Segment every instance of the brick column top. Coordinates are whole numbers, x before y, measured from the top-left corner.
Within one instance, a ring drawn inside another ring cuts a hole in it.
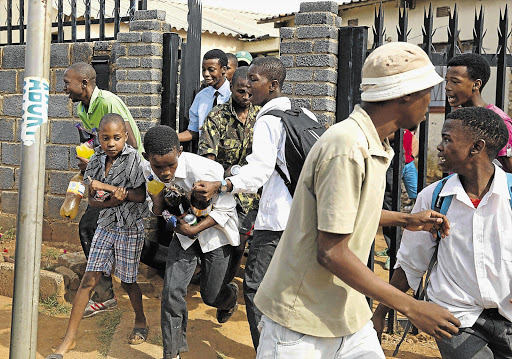
[[[336,92],[338,53],[338,30],[341,20],[337,15],[338,5],[335,1],[301,2],[300,12],[295,15],[296,28],[284,27],[280,30],[281,39],[280,48],[281,59],[287,69],[286,81],[282,92],[290,96],[293,105],[307,108],[313,111],[321,123],[334,123],[336,110]]]

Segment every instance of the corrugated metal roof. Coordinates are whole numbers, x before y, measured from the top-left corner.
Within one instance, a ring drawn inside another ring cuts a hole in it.
[[[258,24],[258,20],[267,14],[248,12],[232,9],[217,8],[202,6],[202,32],[208,32],[214,34],[230,35],[236,37],[250,38],[279,37],[279,29],[274,28],[273,23],[265,24]],[[188,26],[187,20],[188,8],[187,4],[179,2],[162,0],[148,0],[148,9],[156,9],[166,11],[166,20],[171,26],[177,30],[187,30]],[[99,18],[99,1],[91,0],[91,18]],[[113,17],[114,7],[114,1],[105,1],[105,13],[106,17]],[[121,16],[126,16],[129,12],[129,0],[121,0]],[[85,6],[83,2],[79,0],[77,2],[77,17],[85,15]],[[71,7],[68,1],[64,1],[64,13],[68,16],[71,12]],[[57,0],[52,0],[53,8],[57,9]]]
[[[383,3],[397,0],[343,0],[343,2],[340,2],[338,6],[338,10],[344,10],[355,7],[367,6],[368,5],[377,4],[381,2]],[[266,23],[277,22],[285,20],[290,17],[295,15],[297,12],[275,15],[259,19],[260,24]]]

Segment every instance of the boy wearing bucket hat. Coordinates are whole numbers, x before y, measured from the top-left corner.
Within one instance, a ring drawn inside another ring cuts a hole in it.
[[[417,301],[377,277],[365,266],[378,225],[399,226],[412,230],[424,230],[439,229],[444,235],[448,233],[449,225],[443,215],[429,210],[411,215],[380,210],[385,188],[385,172],[393,156],[393,152],[386,137],[400,128],[411,128],[423,121],[430,101],[431,88],[442,81],[428,57],[419,47],[405,43],[390,43],[377,48],[367,59],[363,67],[362,100],[347,119],[330,127],[315,144],[305,161],[294,197],[288,223],[265,276],[255,297],[255,303],[264,315],[259,325],[261,332],[256,358],[385,358],[370,319],[372,314],[365,299],[366,295],[403,313],[420,329],[437,338],[449,337],[457,332],[458,320],[446,310],[435,304]]]

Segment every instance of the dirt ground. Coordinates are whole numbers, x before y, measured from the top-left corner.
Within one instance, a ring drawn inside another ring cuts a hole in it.
[[[138,345],[128,345],[127,340],[133,325],[134,316],[127,296],[116,280],[115,285],[119,305],[116,310],[106,313],[102,313],[82,321],[78,331],[76,348],[65,355],[65,359],[95,359],[99,358],[120,359],[132,358],[139,359],[162,358],[162,343],[160,325],[160,293],[163,281],[153,270],[144,271],[147,277],[142,276],[138,282],[143,282],[144,307],[150,329],[148,342]],[[190,285],[187,297],[189,316],[188,339],[190,352],[182,354],[182,359],[255,359],[255,353],[252,347],[242,291],[239,295],[239,309],[226,324],[218,324],[215,318],[216,309],[206,306],[201,300],[198,286]],[[68,318],[64,315],[52,316],[40,312],[38,327],[37,359],[45,359],[59,343],[65,332]],[[409,335],[404,343],[397,357],[409,359],[431,359],[440,358],[435,341],[431,338],[421,333],[417,336]],[[0,358],[8,358],[10,334],[12,299],[0,296]],[[400,334],[386,335],[383,339],[383,347],[387,358],[390,358],[396,344],[400,338]],[[385,258],[376,257],[375,272],[382,278],[387,280],[389,272],[383,269]],[[9,255],[14,256],[14,242],[0,244],[0,250],[7,249]],[[385,243],[380,233],[376,242],[376,251],[384,249]],[[242,289],[243,266],[235,280]],[[43,246],[43,254],[48,252],[49,247]],[[116,319],[121,321],[116,327]]]

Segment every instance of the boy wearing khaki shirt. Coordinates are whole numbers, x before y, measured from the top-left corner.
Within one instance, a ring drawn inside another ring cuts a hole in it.
[[[419,47],[404,43],[391,43],[378,48],[367,59],[363,69],[362,102],[346,120],[331,127],[314,146],[306,159],[294,197],[288,223],[263,281],[255,297],[255,303],[263,314],[260,324],[261,332],[257,358],[385,358],[371,322],[371,311],[366,304],[365,294],[407,315],[419,329],[437,337],[449,336],[457,332],[458,320],[446,310],[434,304],[416,301],[378,278],[365,266],[378,225],[398,225],[411,230],[427,230],[438,226],[445,233],[449,230],[445,217],[432,211],[425,211],[413,215],[384,211],[376,204],[382,203],[385,186],[385,172],[394,154],[386,137],[400,128],[411,128],[422,122],[430,100],[430,89],[441,81],[427,56]]]

